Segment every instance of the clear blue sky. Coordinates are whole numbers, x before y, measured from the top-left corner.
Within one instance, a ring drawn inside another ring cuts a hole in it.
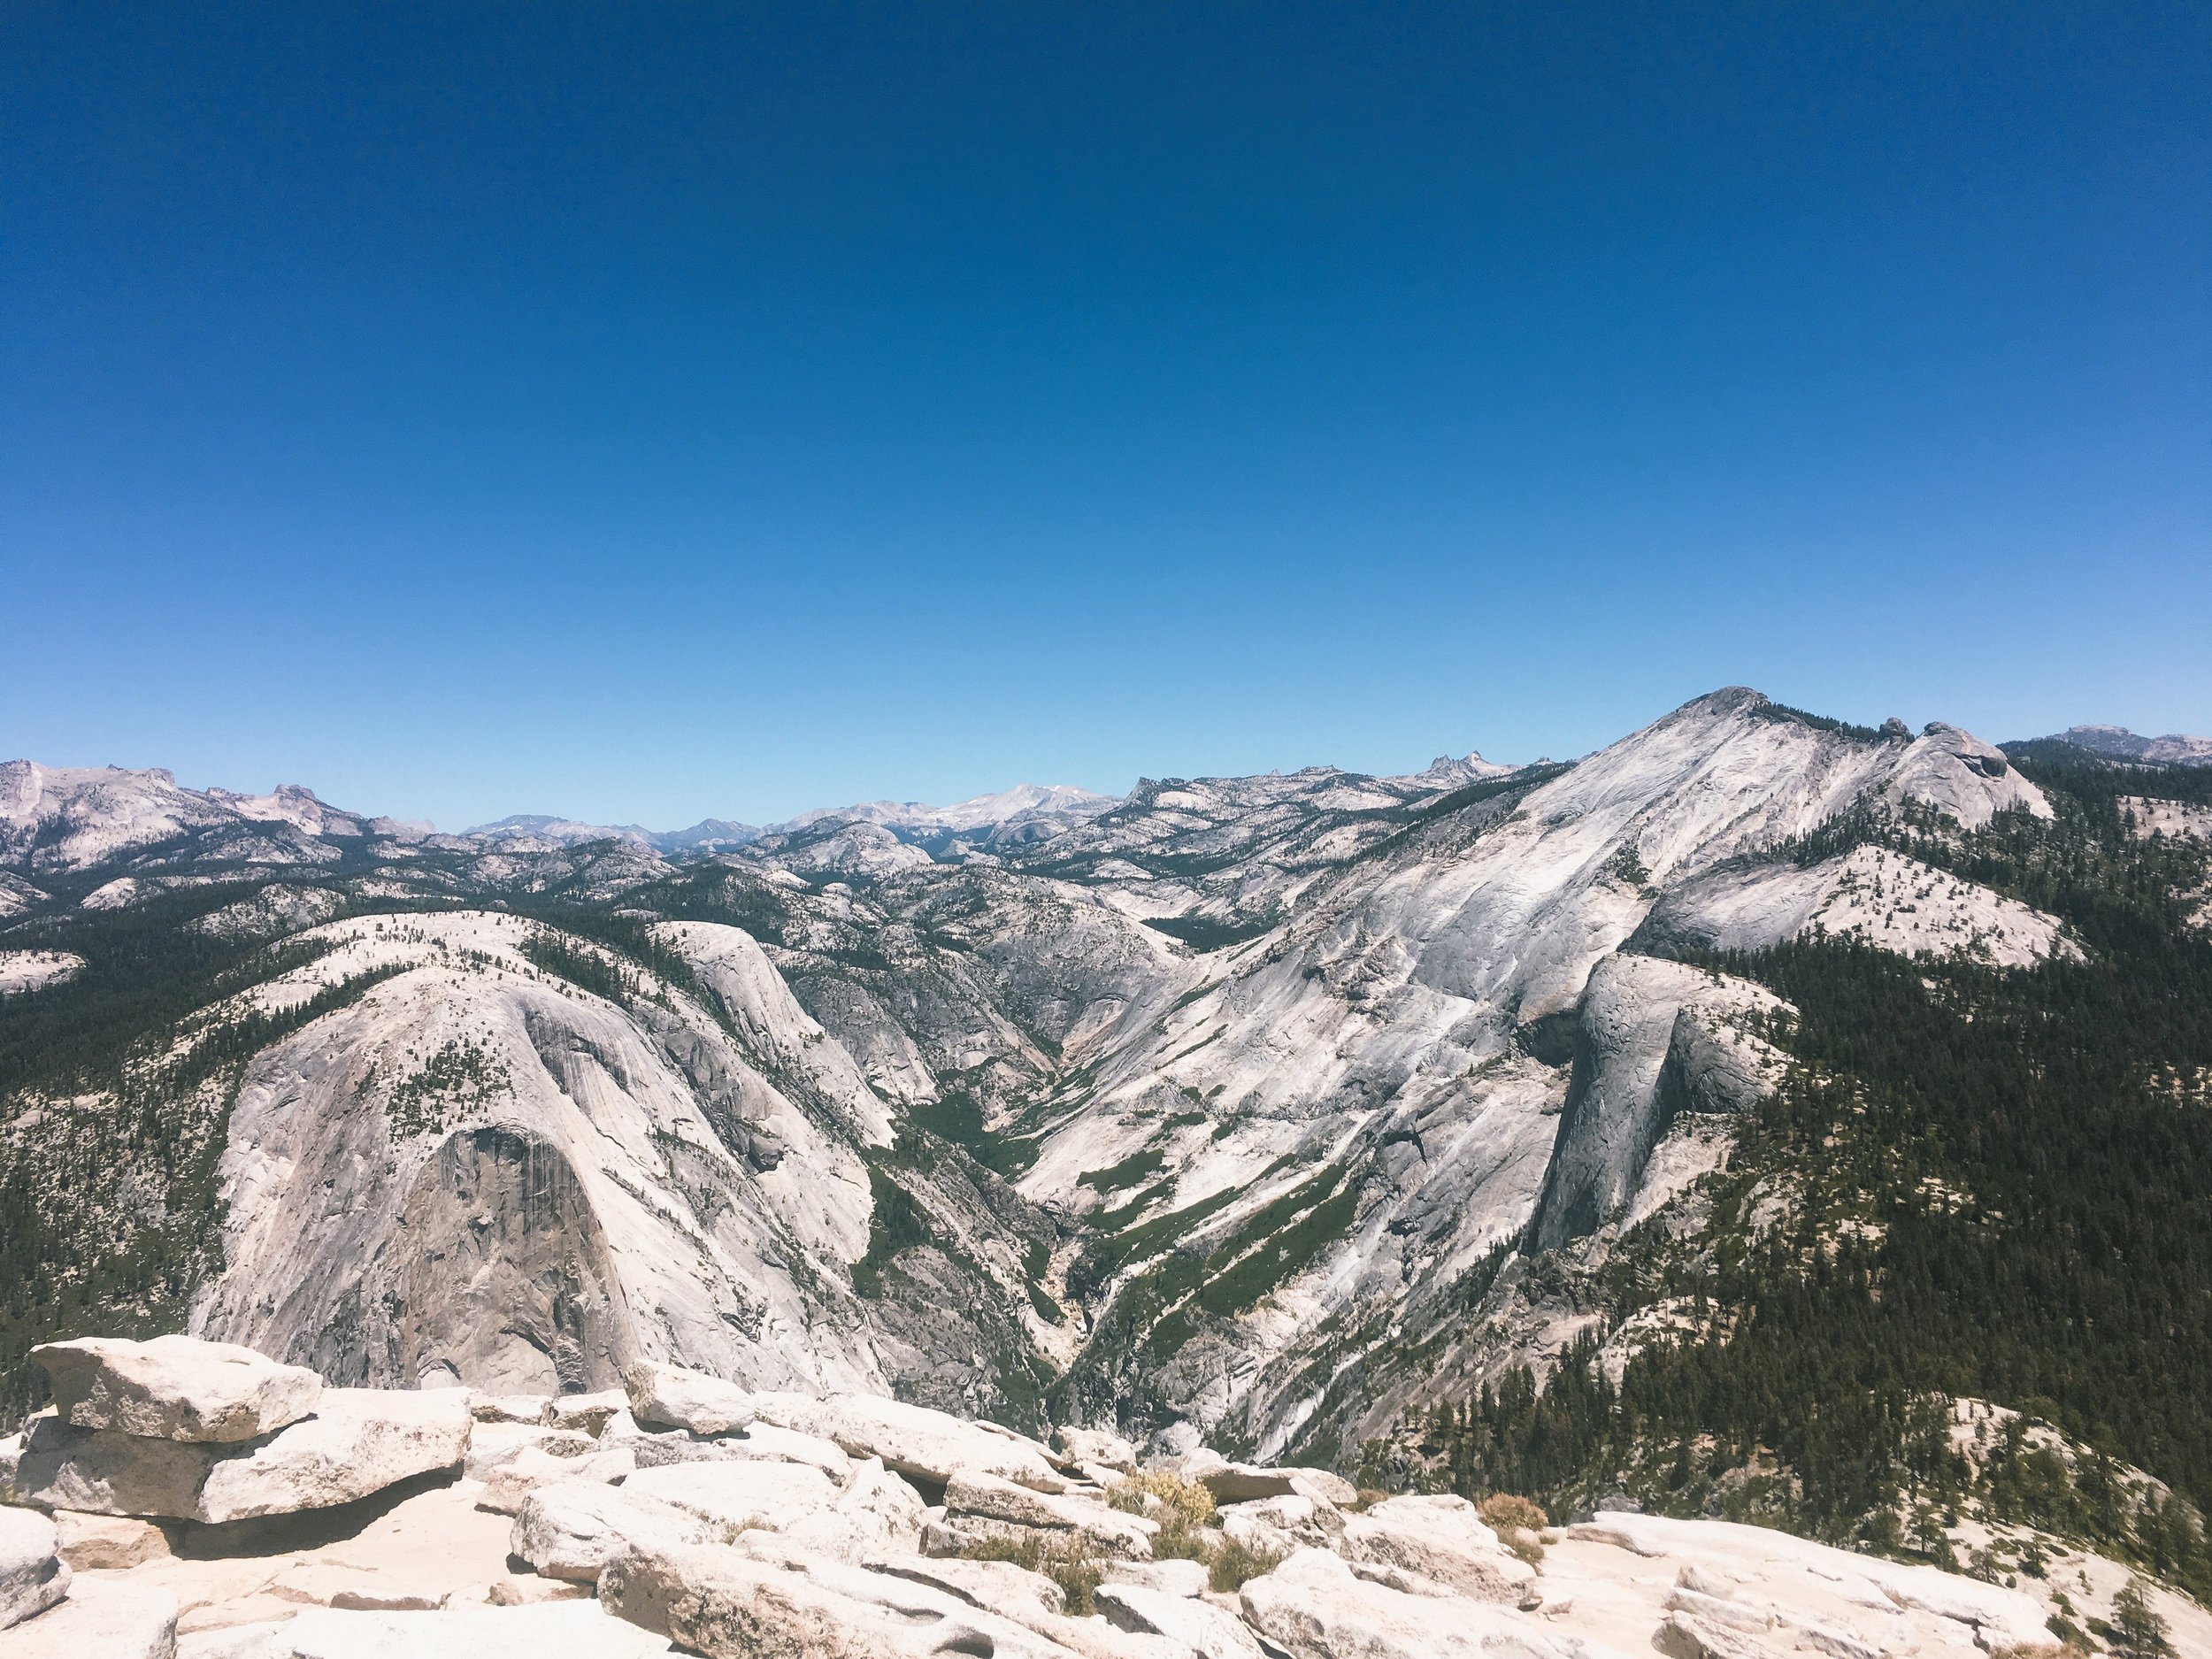
[[[519,810],[663,826],[877,796],[948,800],[1027,779],[1123,789],[1136,777],[1336,764],[1396,771],[1474,746],[1507,759],[1578,753],[1725,682],[1856,719],[1948,718],[2000,739],[2098,719],[2212,732],[2212,18],[2204,4],[1171,4],[37,5],[0,12],[0,756],[173,767],[188,783],[306,781],[343,803],[460,825]]]

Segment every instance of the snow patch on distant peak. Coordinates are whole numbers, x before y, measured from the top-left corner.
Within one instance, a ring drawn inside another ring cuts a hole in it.
[[[625,841],[649,849],[656,849],[654,833],[636,825],[604,826],[580,822],[552,815],[515,814],[462,832],[467,839],[494,842],[530,841],[565,846],[604,840]]]
[[[879,800],[841,808],[815,809],[772,827],[778,833],[791,833],[831,819],[863,822],[915,832],[946,831],[959,832],[989,828],[1032,815],[1054,815],[1077,818],[1095,818],[1119,804],[1124,797],[1099,794],[1072,786],[1020,783],[1001,792],[976,796],[946,806]]]

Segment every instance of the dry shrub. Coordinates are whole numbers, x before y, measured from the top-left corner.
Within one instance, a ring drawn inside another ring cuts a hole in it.
[[[1254,1550],[1226,1538],[1213,1526],[1217,1510],[1211,1493],[1203,1486],[1166,1471],[1148,1470],[1118,1484],[1108,1493],[1108,1502],[1118,1509],[1157,1520],[1160,1530],[1152,1541],[1156,1559],[1180,1558],[1206,1565],[1211,1589],[1233,1594],[1249,1579],[1271,1571],[1283,1558],[1279,1553]]]
[[[1210,1588],[1217,1593],[1233,1594],[1241,1588],[1247,1581],[1271,1571],[1285,1558],[1276,1552],[1254,1550],[1233,1540],[1223,1539],[1208,1561]]]
[[[1540,1532],[1549,1525],[1549,1516],[1541,1507],[1531,1500],[1516,1494],[1494,1494],[1481,1501],[1478,1512],[1486,1524],[1501,1532],[1510,1529]]]
[[[1494,1528],[1507,1548],[1532,1567],[1540,1566],[1545,1555],[1540,1534],[1550,1520],[1546,1511],[1532,1501],[1515,1494],[1494,1494],[1481,1502],[1478,1512],[1486,1524]]]
[[[1117,1509],[1153,1518],[1160,1524],[1160,1531],[1152,1542],[1156,1557],[1210,1561],[1214,1545],[1203,1530],[1215,1519],[1216,1507],[1212,1494],[1202,1486],[1164,1471],[1147,1471],[1118,1484],[1108,1493],[1108,1502]]]
[[[1205,1486],[1164,1471],[1145,1471],[1118,1484],[1108,1494],[1108,1502],[1116,1509],[1159,1519],[1164,1526],[1173,1524],[1194,1529],[1211,1524],[1216,1513],[1215,1499]]]

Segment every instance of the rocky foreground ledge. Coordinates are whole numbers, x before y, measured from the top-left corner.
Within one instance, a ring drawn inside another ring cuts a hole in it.
[[[1760,1528],[1612,1513],[1557,1532],[1521,1501],[1363,1494],[1327,1471],[1237,1464],[1206,1450],[1149,1469],[1113,1433],[1063,1428],[1055,1445],[878,1396],[755,1394],[702,1373],[646,1363],[621,1392],[550,1398],[343,1389],[246,1349],[171,1336],[145,1343],[88,1339],[40,1348],[57,1402],[0,1452],[0,1655],[23,1659],[605,1659],[687,1652],[729,1659],[890,1659],[952,1654],[1012,1659],[1599,1659],[1657,1651],[1676,1659],[2049,1653],[2051,1602],[2020,1590],[1837,1550]],[[2190,1603],[2162,1596],[2179,1651],[2212,1653],[2212,1623]]]

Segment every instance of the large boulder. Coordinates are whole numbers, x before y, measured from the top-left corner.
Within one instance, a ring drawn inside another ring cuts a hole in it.
[[[608,1390],[594,1393],[557,1396],[549,1401],[543,1422],[550,1427],[577,1431],[596,1437],[615,1415],[628,1409],[626,1397],[621,1390]]]
[[[660,1549],[724,1541],[726,1530],[695,1514],[623,1487],[581,1482],[563,1482],[538,1488],[523,1499],[512,1530],[509,1549],[541,1576],[581,1583],[593,1583],[607,1563],[629,1544]]]
[[[377,1612],[318,1609],[304,1612],[271,1631],[254,1659],[657,1659],[670,1651],[667,1640],[626,1621],[608,1617],[596,1601],[586,1599],[529,1606],[415,1612]]]
[[[1678,1610],[1670,1612],[1654,1632],[1651,1647],[1668,1659],[1779,1659],[1776,1647],[1726,1625],[1717,1625],[1703,1618]]]
[[[470,1396],[472,1415],[477,1422],[487,1424],[543,1425],[552,1397],[544,1395],[492,1395],[472,1391]]]
[[[1294,1659],[1609,1659],[1609,1649],[1554,1630],[1517,1611],[1456,1596],[1412,1594],[1359,1578],[1343,1560],[1323,1549],[1304,1549],[1242,1588],[1240,1602],[1245,1620],[1267,1644]]]
[[[476,1418],[462,1469],[465,1477],[475,1479],[488,1479],[491,1471],[530,1450],[557,1460],[574,1460],[590,1455],[600,1449],[600,1440],[580,1431],[502,1422],[488,1423]]]
[[[1095,1468],[1126,1474],[1134,1473],[1139,1466],[1138,1454],[1133,1443],[1124,1437],[1106,1430],[1064,1426],[1055,1431],[1055,1440],[1061,1455],[1079,1467]]]
[[[247,1348],[168,1334],[145,1341],[94,1338],[39,1345],[31,1355],[50,1377],[58,1417],[73,1426],[182,1442],[230,1443],[253,1440],[299,1420],[316,1409],[324,1383],[315,1371],[273,1361]]]
[[[467,1394],[457,1389],[409,1393],[357,1389],[326,1389],[314,1414],[250,1448],[218,1460],[209,1471],[192,1517],[208,1524],[326,1508],[357,1501],[412,1477],[462,1464],[470,1443],[472,1422]]]
[[[787,1394],[760,1394],[752,1398],[758,1419],[829,1440],[854,1457],[879,1457],[892,1470],[934,1483],[946,1482],[956,1471],[988,1475],[1048,1494],[1065,1491],[1070,1484],[1055,1468],[1049,1453],[1037,1442],[995,1425],[969,1421],[932,1409],[873,1395],[841,1394],[822,1399]]]
[[[1531,1566],[1508,1551],[1467,1499],[1451,1494],[1393,1497],[1344,1519],[1340,1550],[1349,1560],[1402,1569],[1481,1601],[1517,1604],[1530,1599],[1537,1575]]]
[[[763,1561],[727,1548],[657,1551],[632,1548],[611,1560],[599,1581],[599,1600],[610,1611],[714,1659],[759,1659],[788,1655],[794,1659],[915,1659],[952,1654],[990,1655],[995,1659],[1067,1659],[1071,1650],[1002,1617],[909,1578],[833,1563]]]
[[[875,1558],[864,1563],[872,1571],[905,1577],[1026,1625],[1041,1617],[1059,1617],[1065,1612],[1065,1595],[1060,1586],[1048,1577],[1009,1562],[957,1557],[941,1558],[894,1556]]]
[[[234,1446],[173,1441],[106,1430],[73,1428],[56,1417],[38,1419],[17,1471],[18,1499],[42,1508],[223,1523],[254,1517],[326,1508],[358,1500],[414,1476],[462,1463],[472,1430],[466,1396],[458,1390],[411,1393],[326,1388],[314,1414],[260,1440]]]
[[[1294,1494],[1225,1505],[1217,1511],[1218,1524],[1231,1540],[1258,1554],[1283,1556],[1302,1547],[1328,1547],[1343,1532],[1344,1518],[1333,1505]]]
[[[41,1615],[12,1629],[1,1643],[9,1659],[175,1659],[178,1611],[176,1598],[165,1591],[139,1586],[121,1578],[77,1578],[67,1598]]]
[[[640,1424],[712,1436],[746,1428],[755,1418],[752,1395],[735,1385],[703,1372],[648,1360],[633,1366],[625,1378],[630,1410]]]
[[[67,1594],[73,1570],[60,1558],[57,1526],[51,1519],[28,1509],[0,1507],[0,1628],[9,1627],[43,1612]]]

